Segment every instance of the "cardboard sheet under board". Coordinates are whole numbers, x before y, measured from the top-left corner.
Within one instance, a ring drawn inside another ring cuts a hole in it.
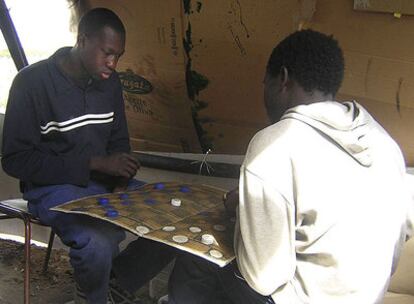
[[[220,266],[225,266],[235,258],[233,246],[234,220],[228,217],[223,206],[223,194],[227,191],[201,184],[183,184],[170,182],[168,183],[160,183],[148,184],[134,191],[92,196],[69,202],[53,208],[53,210],[68,213],[82,214],[108,221],[142,237],[163,243],[196,255],[208,260]],[[181,206],[176,206],[172,204],[172,199],[179,199]]]

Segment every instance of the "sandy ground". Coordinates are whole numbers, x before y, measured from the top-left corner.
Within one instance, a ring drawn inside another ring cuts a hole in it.
[[[62,249],[53,250],[49,264],[49,268],[47,274],[42,274],[42,269],[44,258],[46,253],[46,249],[40,247],[32,246],[31,257],[31,304],[62,304],[73,299],[73,286],[74,286],[72,269],[69,263],[68,252]],[[23,303],[23,249],[23,245],[16,242],[5,240],[0,240],[0,304],[14,304]],[[149,298],[148,286],[146,286],[137,292],[140,301],[136,303],[145,304],[152,304],[157,302]],[[165,292],[165,281],[156,280],[156,287],[155,294],[159,296]]]

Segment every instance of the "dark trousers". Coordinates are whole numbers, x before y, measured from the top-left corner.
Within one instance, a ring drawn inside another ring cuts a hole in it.
[[[222,268],[201,258],[188,254],[181,254],[176,260],[174,268],[169,280],[169,304],[239,304],[255,303],[259,304],[275,304],[270,297],[261,295],[252,289],[242,277],[235,263],[232,263]]]
[[[124,253],[118,256],[119,248],[119,244],[125,237],[125,232],[119,227],[108,222],[83,215],[69,214],[48,210],[62,203],[92,195],[108,193],[107,189],[99,183],[91,182],[86,188],[72,185],[55,185],[35,188],[24,193],[24,199],[28,200],[29,211],[36,216],[44,223],[50,226],[61,239],[64,244],[70,247],[69,255],[71,264],[74,270],[74,277],[77,284],[85,295],[88,302],[96,304],[107,303],[108,288],[113,259],[118,255],[116,264],[121,270],[114,272],[119,280],[135,282],[135,287],[130,289],[137,289],[164,267],[173,257],[168,250],[164,252],[162,246],[151,241],[139,239],[128,246]],[[136,181],[130,184],[129,190],[143,184],[142,182]],[[153,259],[150,257],[159,258],[159,262]],[[122,279],[126,275],[131,277]],[[136,260],[131,263],[131,258]],[[135,263],[134,267],[130,266]]]

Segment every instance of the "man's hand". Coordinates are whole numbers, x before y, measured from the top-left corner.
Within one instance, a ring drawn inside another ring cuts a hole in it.
[[[122,192],[126,191],[128,187],[128,183],[130,179],[129,178],[121,177],[117,177],[114,184],[114,189],[113,187],[112,192]]]
[[[224,205],[229,216],[234,217],[236,214],[236,210],[239,204],[239,189],[237,188],[234,189],[226,193],[223,198]]]
[[[91,171],[95,171],[107,174],[111,176],[118,176],[128,178],[134,177],[136,173],[140,166],[138,160],[133,156],[129,154],[125,153],[118,153],[106,156],[101,156],[91,157],[89,165]]]

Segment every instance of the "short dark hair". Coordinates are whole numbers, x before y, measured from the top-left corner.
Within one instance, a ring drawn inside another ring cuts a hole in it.
[[[339,88],[342,82],[344,74],[344,60],[342,51],[337,42],[333,37],[311,30],[301,30],[290,35],[280,42],[274,49],[269,59],[267,66],[267,72],[272,77],[276,77],[280,74],[282,67],[286,68],[289,74],[305,91],[309,92],[315,90],[319,90],[326,94],[329,93],[335,95]]]
[[[120,18],[112,11],[106,8],[95,8],[90,10],[83,15],[80,20],[78,26],[78,34],[93,35],[99,32],[103,28],[107,26],[119,33],[123,34],[125,37],[125,28]]]

